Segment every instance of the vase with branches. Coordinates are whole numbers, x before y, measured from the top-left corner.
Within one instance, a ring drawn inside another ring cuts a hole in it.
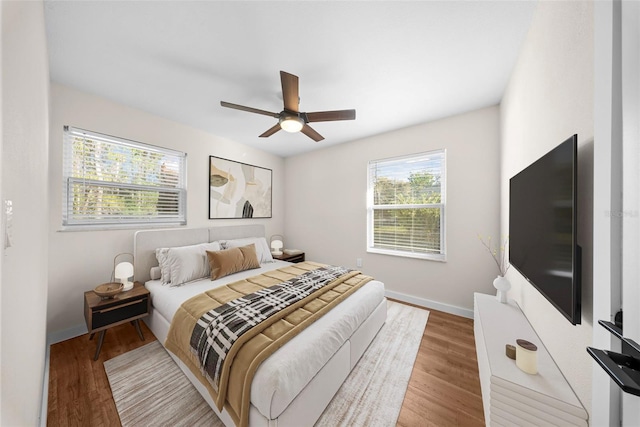
[[[495,246],[490,235],[485,239],[482,235],[478,234],[478,237],[481,242],[490,253],[498,269],[499,274],[493,282],[494,287],[497,289],[497,299],[502,303],[507,303],[507,293],[511,286],[510,282],[504,277],[509,269],[510,265],[507,260],[506,253],[508,242],[508,236],[498,242]]]

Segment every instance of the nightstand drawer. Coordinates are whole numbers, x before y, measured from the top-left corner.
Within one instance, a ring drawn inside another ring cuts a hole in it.
[[[299,253],[293,254],[288,254],[284,253],[279,255],[272,255],[273,258],[279,260],[295,263],[304,262],[305,260],[305,255],[304,251]]]
[[[291,255],[293,256],[288,256],[286,259],[286,261],[294,263],[304,262],[305,260],[305,253],[300,253],[302,254]]]
[[[90,329],[93,330],[120,322],[126,320],[131,320],[133,317],[145,315],[148,311],[148,298],[144,298],[139,300],[134,300],[126,303],[98,309],[94,310],[92,316],[92,324]]]

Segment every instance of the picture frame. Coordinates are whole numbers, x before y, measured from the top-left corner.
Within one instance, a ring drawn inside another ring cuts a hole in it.
[[[272,218],[272,170],[261,167],[214,156],[209,156],[209,219],[260,218]]]

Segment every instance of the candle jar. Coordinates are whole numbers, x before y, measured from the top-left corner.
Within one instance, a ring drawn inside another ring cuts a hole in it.
[[[519,338],[516,342],[516,365],[524,372],[532,375],[537,374],[537,346],[530,342]]]

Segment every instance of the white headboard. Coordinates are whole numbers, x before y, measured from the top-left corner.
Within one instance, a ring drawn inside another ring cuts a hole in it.
[[[250,225],[189,229],[165,229],[137,231],[134,236],[134,280],[144,283],[150,279],[150,268],[158,265],[155,253],[156,249],[162,247],[171,247],[184,246],[221,240],[226,240],[249,237],[265,237],[265,225],[257,224]]]

